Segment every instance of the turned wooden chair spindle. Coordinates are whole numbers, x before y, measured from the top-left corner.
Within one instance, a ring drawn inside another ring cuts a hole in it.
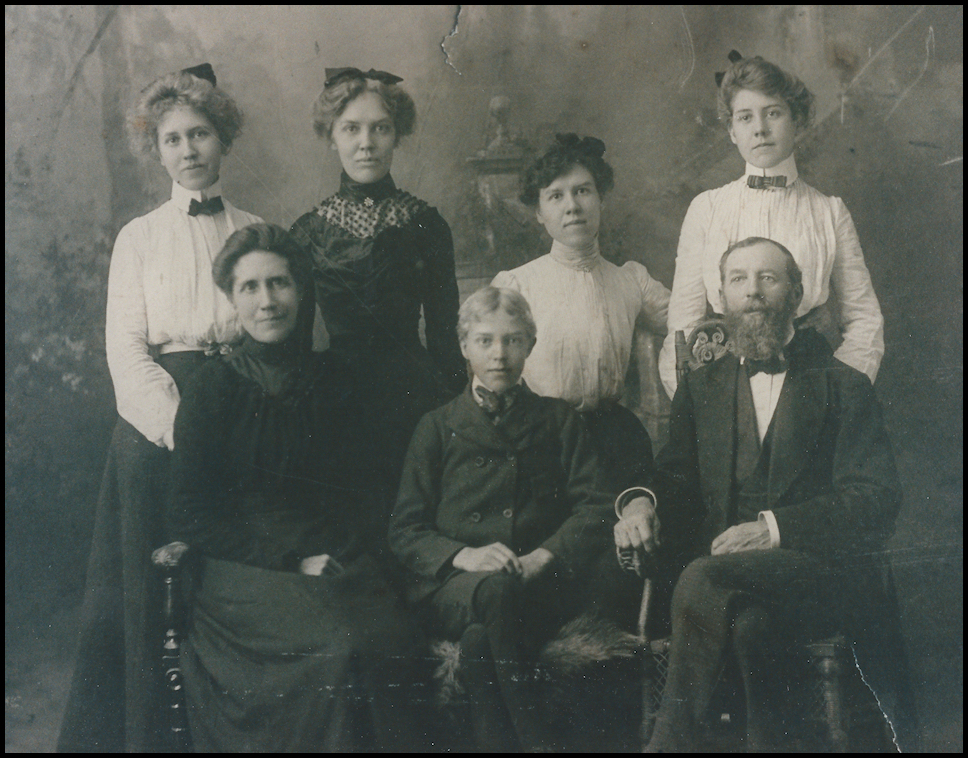
[[[161,654],[161,663],[166,686],[169,737],[175,752],[190,752],[192,744],[188,724],[182,674],[180,663],[180,655],[184,634],[185,612],[182,583],[184,568],[184,557],[189,548],[184,542],[174,542],[153,551],[152,562],[161,574],[164,588],[163,603],[164,638]]]

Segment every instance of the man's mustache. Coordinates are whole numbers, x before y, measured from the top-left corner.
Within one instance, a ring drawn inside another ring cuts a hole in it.
[[[779,312],[780,308],[772,306],[766,303],[756,303],[743,307],[738,311],[741,313],[748,313],[771,312]]]

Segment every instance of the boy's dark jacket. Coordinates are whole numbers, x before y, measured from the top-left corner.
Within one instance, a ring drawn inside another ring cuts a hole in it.
[[[517,398],[496,426],[472,398],[470,385],[459,397],[423,417],[410,444],[388,536],[394,553],[409,570],[407,597],[413,603],[436,591],[453,570],[451,560],[460,549],[501,542],[521,556],[543,546],[556,556],[558,571],[579,572],[612,543],[611,531],[615,520],[612,510],[613,493],[600,487],[599,464],[578,414],[563,400],[538,396],[522,386]]]

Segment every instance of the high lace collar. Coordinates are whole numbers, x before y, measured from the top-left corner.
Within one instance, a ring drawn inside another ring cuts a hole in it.
[[[303,298],[300,304],[296,324],[292,332],[285,340],[275,343],[265,343],[257,341],[245,332],[228,357],[229,363],[238,373],[260,385],[268,395],[279,395],[311,384],[312,342],[312,330],[316,310],[315,299],[312,295]]]
[[[390,174],[375,182],[366,184],[355,181],[344,170],[341,174],[340,188],[337,193],[342,197],[353,202],[371,206],[396,194],[397,188]]]
[[[551,257],[558,262],[568,267],[578,271],[588,272],[596,268],[602,259],[600,253],[597,236],[590,249],[579,249],[568,246],[555,240],[552,245],[550,253]]]
[[[237,373],[259,385],[267,395],[277,396],[289,393],[304,384],[307,378],[306,359],[310,353],[300,347],[299,340],[291,337],[281,343],[260,343],[246,333],[241,341],[229,355],[229,363]]]
[[[266,343],[257,341],[245,332],[240,343],[233,349],[233,354],[245,355],[268,365],[277,366],[287,366],[295,365],[303,351],[295,331],[283,341],[274,343]]]

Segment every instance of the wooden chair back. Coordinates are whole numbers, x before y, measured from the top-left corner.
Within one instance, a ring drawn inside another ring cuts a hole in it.
[[[675,337],[675,347],[677,382],[681,381],[689,371],[711,362],[717,359],[733,348],[723,317],[709,318],[698,324],[686,338],[684,330],[677,330]]]

